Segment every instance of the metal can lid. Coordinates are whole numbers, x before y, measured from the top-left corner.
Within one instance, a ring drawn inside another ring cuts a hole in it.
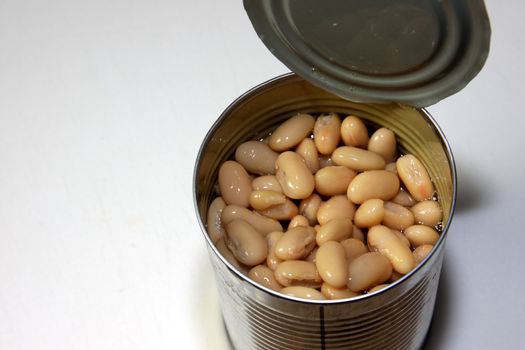
[[[258,35],[271,52],[293,71],[315,85],[350,100],[358,102],[397,102],[419,107],[431,105],[465,87],[480,71],[488,55],[491,30],[483,0],[370,0],[244,0],[244,7]]]

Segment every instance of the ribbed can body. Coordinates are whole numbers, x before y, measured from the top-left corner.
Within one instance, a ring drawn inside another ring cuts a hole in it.
[[[217,280],[223,316],[232,343],[236,349],[313,349],[418,349],[424,340],[433,312],[442,259],[442,254],[434,254],[434,258],[415,278],[384,293],[359,301],[324,305],[320,304],[312,305],[268,295],[232,274],[220,260],[212,258]]]
[[[198,156],[194,177],[194,194],[197,213],[208,244],[209,255],[216,277],[223,316],[233,347],[238,350],[265,349],[416,349],[421,347],[431,322],[443,256],[444,244],[455,204],[456,182],[453,158],[445,138],[431,117],[423,110],[394,104],[386,105],[360,104],[347,101],[315,87],[294,75],[289,74],[267,82],[251,90],[232,103],[213,126],[204,141]],[[238,271],[222,258],[205,232],[207,208],[215,195],[215,187],[219,165],[232,156],[237,146],[244,141],[263,137],[285,120],[298,112],[315,113],[334,112],[344,115],[355,114],[366,120],[369,125],[388,127],[396,133],[401,150],[414,154],[425,163],[435,185],[444,214],[443,231],[431,254],[415,269],[386,288],[372,295],[343,300],[309,302],[283,296],[254,283],[245,276],[246,271]]]

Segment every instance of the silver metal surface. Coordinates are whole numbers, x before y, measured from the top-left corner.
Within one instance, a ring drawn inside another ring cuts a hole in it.
[[[433,311],[443,257],[443,249],[454,208],[456,193],[456,176],[452,154],[446,140],[434,121],[424,110],[393,104],[360,104],[344,100],[310,84],[293,73],[269,81],[251,90],[232,103],[213,126],[205,138],[198,156],[194,174],[194,197],[198,218],[208,245],[210,259],[216,275],[222,312],[233,346],[238,350],[265,349],[415,349],[420,348],[429,327]],[[338,113],[358,115],[372,125],[382,125],[391,129],[397,134],[399,144],[404,151],[415,154],[426,164],[435,184],[444,213],[444,229],[431,254],[417,268],[379,292],[351,299],[322,301],[307,301],[279,294],[247,279],[244,271],[239,271],[221,257],[206,233],[205,226],[207,208],[214,197],[217,173],[220,164],[232,156],[237,146],[244,140],[262,137],[284,120],[300,111],[311,113],[334,111]]]
[[[354,0],[278,0],[244,0],[245,9],[259,37],[272,53],[293,71],[310,82],[349,100],[363,102],[398,102],[414,106],[428,106],[462,89],[483,67],[489,51],[491,30],[483,0],[456,0],[452,1],[430,0],[376,0],[372,1]]]

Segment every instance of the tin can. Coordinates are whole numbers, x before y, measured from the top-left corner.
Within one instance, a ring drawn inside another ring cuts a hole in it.
[[[454,210],[456,194],[456,176],[453,156],[445,137],[434,120],[425,110],[397,104],[364,104],[347,101],[313,85],[292,73],[281,76],[257,86],[240,97],[225,110],[207,134],[199,151],[194,173],[194,202],[199,222],[207,244],[210,259],[215,273],[224,322],[233,347],[240,350],[259,349],[417,349],[422,345],[431,322],[442,264],[445,241]],[[401,152],[413,153],[425,164],[436,188],[443,211],[443,227],[441,235],[430,254],[412,271],[378,292],[350,299],[318,301],[310,301],[286,296],[254,283],[222,257],[207,234],[205,225],[208,207],[215,196],[218,170],[224,161],[232,158],[237,146],[244,141],[262,138],[284,121],[299,112],[310,113],[335,112],[341,115],[356,115],[372,126],[384,126],[395,132]]]

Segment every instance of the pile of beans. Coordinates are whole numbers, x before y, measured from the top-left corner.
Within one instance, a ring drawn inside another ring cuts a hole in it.
[[[226,260],[257,283],[284,294],[305,299],[333,299],[350,298],[379,290],[410,271],[429,254],[439,237],[442,213],[433,185],[425,167],[414,155],[406,154],[399,157],[396,137],[391,130],[384,128],[369,131],[363,121],[354,115],[343,118],[333,112],[315,117],[308,114],[299,114],[288,119],[265,139],[244,142],[236,149],[235,160],[228,160],[221,165],[218,176],[219,195],[210,205],[207,218],[207,230],[217,249]]]

